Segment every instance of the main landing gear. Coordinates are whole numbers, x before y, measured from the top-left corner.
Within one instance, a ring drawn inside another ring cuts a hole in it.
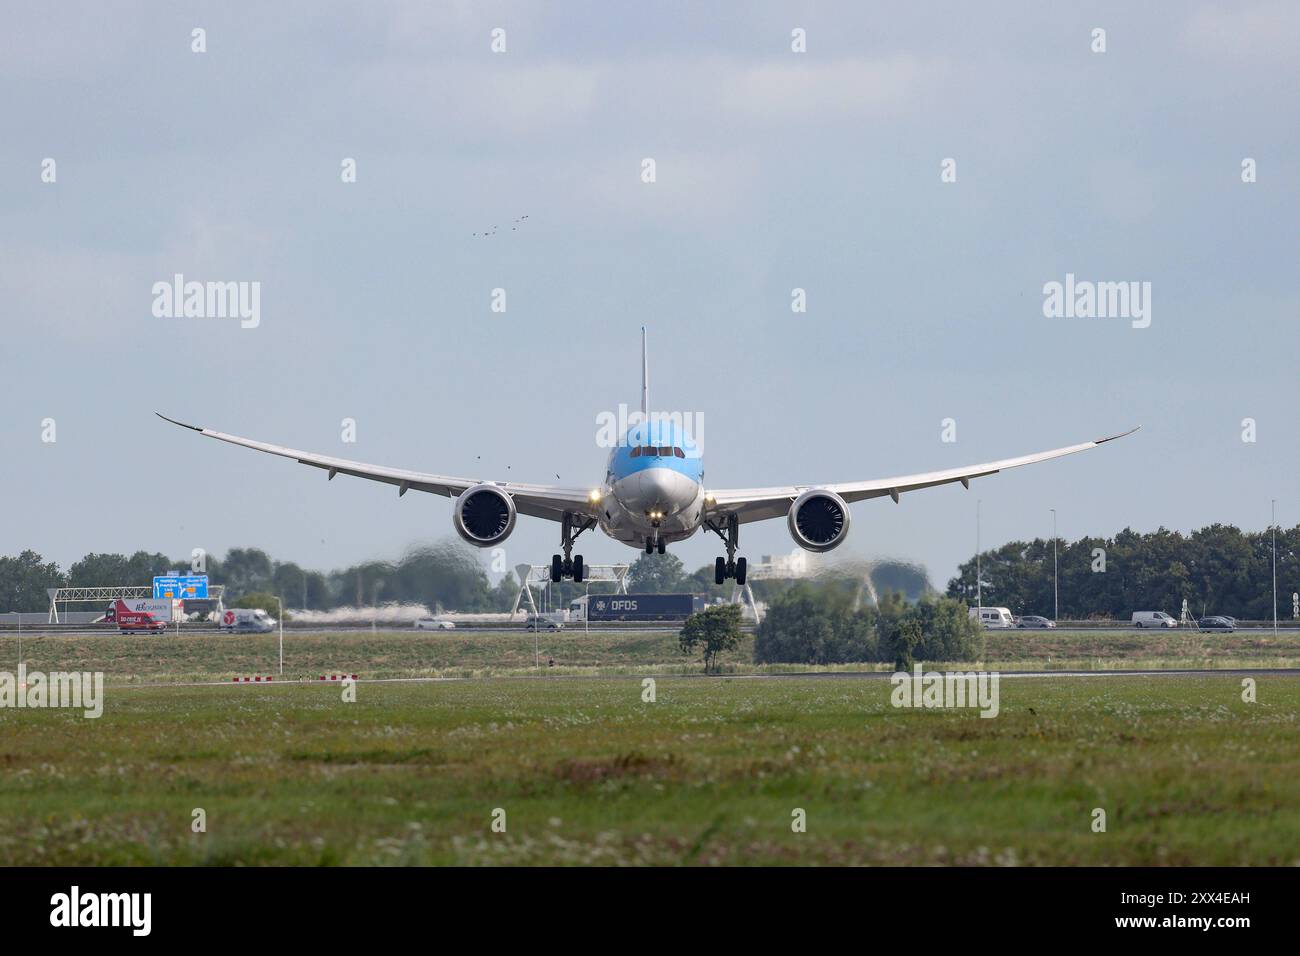
[[[746,582],[747,570],[747,562],[744,557],[736,558],[735,553],[738,547],[738,518],[733,514],[722,515],[718,520],[706,519],[702,526],[718,535],[724,542],[727,552],[726,558],[718,557],[715,563],[715,584],[722,585],[729,578],[734,579],[737,585],[743,586]]]
[[[551,582],[558,583],[566,578],[570,578],[576,583],[581,583],[584,579],[585,569],[582,555],[572,555],[573,543],[581,533],[595,527],[596,521],[591,517],[584,517],[575,521],[575,516],[567,511],[562,518],[562,541],[563,557],[559,554],[553,555],[551,565]]]

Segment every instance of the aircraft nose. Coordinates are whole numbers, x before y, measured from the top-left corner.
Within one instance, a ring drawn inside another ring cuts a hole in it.
[[[640,473],[640,496],[646,510],[658,511],[667,514],[675,513],[681,505],[675,500],[676,476],[674,472],[665,468],[650,468]]]

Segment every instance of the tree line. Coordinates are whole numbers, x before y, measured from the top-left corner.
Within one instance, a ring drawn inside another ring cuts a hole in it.
[[[396,562],[371,561],[328,572],[304,569],[296,563],[278,561],[258,548],[233,548],[224,557],[206,556],[203,569],[212,585],[225,585],[225,605],[236,606],[248,595],[280,595],[286,607],[326,610],[346,605],[359,606],[377,603],[414,603],[469,612],[510,610],[517,592],[518,581],[510,571],[494,587],[474,552],[455,541],[412,548]],[[191,559],[178,560],[159,553],[137,552],[129,556],[115,553],[90,553],[65,570],[29,549],[14,557],[0,556],[0,611],[44,611],[49,605],[46,588],[149,585],[154,577],[171,571],[192,572]]]
[[[1164,610],[1176,616],[1185,597],[1193,614],[1221,613],[1248,620],[1272,619],[1272,556],[1270,532],[1244,532],[1233,526],[1215,524],[1186,534],[1161,528],[1146,534],[1126,529],[1110,538],[1057,539],[1057,557],[1061,619],[1128,618],[1134,610]],[[370,561],[327,572],[306,569],[293,562],[278,561],[258,548],[233,548],[223,557],[208,556],[205,567],[213,584],[225,584],[227,606],[252,593],[280,595],[287,607],[318,610],[392,602],[471,612],[510,610],[519,585],[511,571],[493,586],[476,553],[454,539],[412,548],[397,561]],[[175,559],[160,553],[88,554],[65,570],[30,549],[15,556],[0,556],[0,611],[42,611],[48,607],[47,588],[66,586],[147,585],[155,575],[191,569],[191,558]],[[983,604],[1008,607],[1015,613],[1053,615],[1052,540],[1012,541],[980,555]],[[711,562],[689,573],[676,555],[642,555],[630,566],[628,585],[631,592],[689,592],[729,597],[732,585],[715,586]],[[933,591],[923,568],[900,562],[880,562],[842,571],[827,587],[844,592],[852,604],[861,603],[863,579],[868,572],[878,592],[895,591],[914,601]],[[1277,531],[1278,615],[1290,618],[1292,592],[1300,590],[1300,527]],[[970,559],[947,584],[947,595],[973,605],[976,601],[975,558]],[[568,582],[552,586],[552,606],[563,607],[580,594],[612,590],[612,584],[575,585]],[[771,603],[796,585],[790,580],[756,579],[750,583],[758,600]]]
[[[1163,528],[1144,534],[1127,528],[1110,538],[1086,537],[1073,541],[1058,538],[1056,559],[1061,620],[1129,619],[1134,610],[1163,610],[1177,617],[1186,598],[1191,615],[1224,614],[1246,620],[1272,620],[1272,537],[1269,531],[1245,532],[1231,525],[1215,524],[1185,534]],[[987,606],[1005,606],[1015,614],[1054,615],[1052,540],[1036,539],[1032,541],[1013,541],[979,555],[982,603]],[[1293,592],[1300,591],[1300,527],[1276,532],[1278,617],[1291,618]],[[975,557],[960,566],[957,576],[948,581],[947,594],[973,605],[977,599]]]
[[[798,582],[776,597],[769,605],[755,636],[754,663],[797,663],[819,665],[867,662],[893,662],[897,669],[910,669],[914,661],[974,661],[983,657],[985,642],[984,628],[970,619],[965,603],[957,599],[930,594],[909,602],[900,592],[885,592],[875,605],[858,601],[842,583],[825,580],[814,582]]]

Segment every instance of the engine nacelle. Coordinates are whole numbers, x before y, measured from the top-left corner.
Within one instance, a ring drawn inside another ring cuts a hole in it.
[[[503,541],[512,533],[517,515],[512,497],[493,484],[484,483],[469,488],[456,499],[453,512],[453,525],[464,540],[477,547],[490,547]]]
[[[850,513],[847,503],[838,495],[828,490],[810,489],[799,496],[791,506],[788,515],[788,524],[791,535],[800,547],[813,552],[826,552],[840,545],[847,536],[850,524]]]

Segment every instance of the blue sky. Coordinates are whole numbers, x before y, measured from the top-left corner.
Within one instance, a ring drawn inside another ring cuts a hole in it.
[[[653,407],[705,415],[706,479],[714,487],[854,480],[988,461],[1144,426],[1138,435],[1090,453],[976,482],[856,505],[847,553],[922,561],[940,586],[974,550],[975,499],[982,499],[984,544],[1049,533],[1053,507],[1063,536],[1227,522],[1262,529],[1276,497],[1280,523],[1300,521],[1296,251],[1300,8],[1288,3],[1074,6],[931,4],[892,9],[834,3],[723,6],[471,3],[67,5],[8,9],[0,36],[0,221],[1,492],[8,505],[0,552],[31,547],[66,565],[87,552],[254,546],[319,569],[398,553],[410,544],[451,534],[449,501],[342,478],[202,439],[153,419],[152,411],[262,440],[434,473],[584,484],[600,479],[596,415],[639,400],[639,327],[650,327]],[[192,279],[261,282],[261,324],[153,316],[151,286],[179,272]],[[1152,283],[1152,323],[1043,317],[1041,287],[1070,273],[1092,280]],[[523,518],[507,546],[509,564],[544,561],[557,548],[557,525]],[[793,548],[783,521],[744,527],[741,552],[752,558]],[[587,561],[633,560],[637,553],[603,539],[585,540]],[[692,569],[715,557],[714,541],[698,536],[676,550]],[[190,52],[192,28],[207,30],[207,53]],[[790,52],[793,28],[807,30],[807,53]],[[357,443],[340,442],[342,419],[356,419]],[[790,311],[793,288],[807,290],[808,312]],[[492,289],[507,289],[507,312],[490,311]],[[357,182],[340,182],[343,158],[356,158]],[[640,182],[642,158],[655,158],[657,182]],[[1257,161],[1258,182],[1241,182],[1243,158]],[[1107,52],[1090,51],[1093,28],[1106,29]],[[942,419],[956,419],[957,442],[941,442]],[[57,182],[41,182],[43,158],[56,159]],[[939,181],[946,157],[957,160],[957,182]],[[489,49],[496,27],[506,29],[507,53]],[[1257,442],[1242,442],[1242,419],[1256,420]],[[55,419],[58,441],[42,442],[44,419]]]

